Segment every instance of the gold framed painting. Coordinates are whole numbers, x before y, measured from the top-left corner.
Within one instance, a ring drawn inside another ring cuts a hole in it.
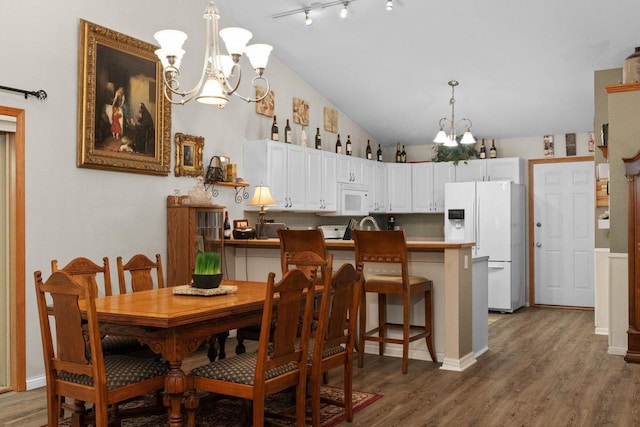
[[[324,130],[329,131],[327,132],[337,133],[338,127],[338,114],[337,110],[326,107],[324,107]]]
[[[187,176],[192,177],[203,176],[204,172],[202,161],[203,156],[204,138],[198,136],[188,135],[181,133],[175,133],[175,165],[174,172],[175,176]]]
[[[80,32],[77,163],[78,167],[157,175],[168,175],[170,168],[171,130],[171,105],[164,97],[162,87],[162,66],[155,54],[156,46],[81,19]]]

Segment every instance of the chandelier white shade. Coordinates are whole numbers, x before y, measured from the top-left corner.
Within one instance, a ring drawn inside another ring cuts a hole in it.
[[[439,124],[439,130],[433,142],[437,144],[442,144],[448,147],[454,147],[458,145],[455,127],[455,87],[460,83],[455,80],[450,80],[447,85],[451,86],[452,94],[449,102],[451,106],[451,120],[445,117],[440,119]],[[467,118],[464,118],[459,121],[465,123],[465,129],[460,144],[475,144],[476,141],[471,132],[471,128],[472,124],[471,120]],[[445,130],[445,126],[448,122],[449,126],[449,133],[447,134]]]
[[[269,92],[269,83],[263,76],[273,46],[265,44],[246,45],[252,37],[251,32],[242,28],[231,27],[218,31],[218,21],[220,16],[213,0],[211,0],[205,11],[203,16],[206,26],[206,45],[203,68],[200,79],[192,89],[184,91],[180,89],[180,67],[185,51],[182,47],[188,36],[184,32],[176,30],[162,30],[155,33],[154,37],[161,46],[155,53],[160,59],[163,66],[163,85],[165,97],[173,104],[184,104],[195,98],[199,102],[218,106],[222,108],[228,101],[228,96],[232,94],[248,102],[256,102],[265,98]],[[256,73],[251,83],[255,88],[261,80],[266,90],[262,97],[245,97],[236,92],[241,82],[241,68],[239,62],[243,54],[247,56]],[[221,54],[220,41],[219,37],[223,40],[228,55]],[[200,95],[196,95],[201,90]],[[174,100],[175,95],[178,99]]]

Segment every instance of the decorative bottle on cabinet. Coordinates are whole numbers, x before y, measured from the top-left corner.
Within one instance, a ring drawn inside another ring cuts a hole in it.
[[[342,145],[340,140],[340,136],[338,133],[337,137],[337,141],[335,147],[335,152],[339,154],[342,154]]]
[[[403,144],[401,154],[401,163],[406,163],[407,161],[407,155],[405,150],[405,146]]]
[[[291,128],[289,124],[289,119],[286,120],[286,121],[284,137],[285,139],[284,143],[290,143],[292,142],[291,133]]]
[[[483,138],[482,140],[479,153],[479,158],[481,159],[485,159],[486,157],[486,150],[485,141]]]
[[[351,156],[352,154],[352,144],[350,139],[350,135],[349,134],[346,143],[346,155]]]
[[[279,139],[279,132],[277,122],[276,115],[274,115],[273,120],[271,131],[271,139],[275,141],[278,141]]]
[[[370,145],[370,141],[368,139],[367,143],[366,152],[366,157],[368,160],[372,160],[372,150]]]
[[[377,151],[377,160],[378,162],[382,162],[383,160],[383,154],[381,149],[381,145],[379,143]]]
[[[225,216],[223,228],[224,232],[224,239],[230,239],[231,235],[231,228],[229,218],[229,212],[225,210]]]
[[[401,154],[400,145],[401,144],[397,143],[397,147],[396,151],[395,160],[396,163],[400,163],[402,162],[401,158]]]
[[[495,140],[492,139],[492,144],[489,151],[489,157],[492,158],[496,158],[497,156],[497,150],[495,146]]]
[[[166,282],[168,286],[181,285],[190,283],[197,252],[217,252],[221,254],[221,265],[224,266],[224,255],[223,212],[224,206],[191,204],[187,205],[173,205],[174,196],[169,196],[167,202],[167,278]]]
[[[315,148],[319,150],[323,149],[322,148],[320,130],[319,132],[319,128],[317,128],[317,131],[315,137]]]

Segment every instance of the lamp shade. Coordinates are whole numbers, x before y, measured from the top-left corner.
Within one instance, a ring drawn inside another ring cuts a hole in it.
[[[155,33],[154,37],[160,45],[161,49],[166,56],[180,56],[180,58],[184,52],[181,47],[188,37],[187,34],[181,31],[168,29],[169,30],[162,30]],[[179,54],[181,50],[182,54]]]
[[[460,142],[462,144],[475,144],[476,142],[475,138],[473,136],[469,130],[465,131]]]
[[[266,68],[268,62],[269,56],[272,50],[272,46],[267,44],[254,44],[246,47],[245,52],[250,61],[253,68],[255,69]]]
[[[268,186],[256,186],[252,199],[248,202],[247,206],[273,206],[278,204],[272,197]]]
[[[444,130],[441,129],[437,134],[433,142],[436,143],[440,144],[444,144],[447,142],[448,138]]]
[[[228,101],[222,89],[220,82],[214,77],[209,77],[204,85],[201,94],[195,99],[200,103],[212,105],[224,106]]]
[[[242,28],[236,27],[230,27],[224,29],[219,32],[220,37],[224,40],[227,51],[230,55],[242,55],[248,42],[252,37],[252,33],[249,31]]]

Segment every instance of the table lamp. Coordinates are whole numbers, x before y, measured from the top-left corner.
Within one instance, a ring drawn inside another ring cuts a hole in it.
[[[260,185],[255,187],[254,195],[253,195],[252,199],[248,202],[247,206],[260,206],[258,225],[258,232],[257,239],[267,239],[265,225],[266,220],[265,219],[266,212],[265,209],[266,206],[273,206],[278,204],[272,197],[269,190],[269,187]]]

